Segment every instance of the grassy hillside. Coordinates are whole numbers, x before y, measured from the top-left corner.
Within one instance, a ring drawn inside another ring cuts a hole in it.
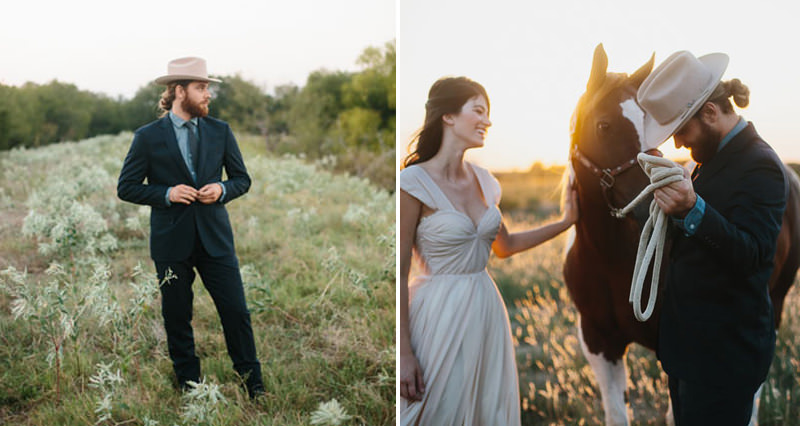
[[[584,357],[577,336],[578,314],[563,282],[562,262],[566,234],[528,252],[507,259],[491,258],[489,269],[506,301],[515,338],[524,425],[603,424],[604,417],[600,394],[590,367]],[[800,425],[800,304],[800,286],[796,282],[787,297],[783,313],[783,322],[779,331],[776,354],[762,395],[759,416],[759,425]],[[552,219],[547,217],[557,208],[559,175],[543,173],[498,174],[507,208],[503,216],[511,230],[527,229]],[[637,345],[631,345],[627,357],[628,378],[627,395],[631,425],[663,425],[668,403],[667,377],[662,371],[654,353]]]
[[[148,250],[149,208],[122,202],[116,198],[116,180],[132,136],[126,133],[34,149],[0,153],[0,361],[0,424],[29,425],[171,425],[198,424],[229,425],[394,424],[394,252],[394,196],[364,180],[328,173],[326,164],[309,164],[298,158],[262,157],[257,139],[239,139],[253,183],[249,193],[228,205],[268,395],[255,402],[248,401],[228,358],[219,321],[211,300],[198,279],[195,283],[194,330],[206,384],[183,398],[175,391],[160,313],[158,288]]]

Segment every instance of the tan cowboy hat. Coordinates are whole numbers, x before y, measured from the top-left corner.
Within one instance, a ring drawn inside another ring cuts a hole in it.
[[[182,80],[186,80],[221,83],[221,80],[208,77],[206,63],[205,59],[197,57],[185,57],[172,60],[168,64],[168,74],[160,77],[155,80],[156,84],[166,85],[172,82]]]
[[[722,53],[713,53],[696,58],[693,54],[687,51],[678,51],[670,56],[653,71],[643,82],[637,92],[637,101],[646,113],[644,119],[644,146],[655,148],[668,139],[699,110],[717,86],[728,65],[729,57]]]

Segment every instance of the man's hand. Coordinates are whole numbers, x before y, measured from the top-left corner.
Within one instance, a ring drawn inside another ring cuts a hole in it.
[[[656,189],[654,193],[655,200],[662,211],[668,215],[683,219],[696,204],[697,199],[688,170],[684,169],[684,178],[677,182],[672,183],[662,188]]]
[[[188,205],[195,201],[198,197],[198,191],[194,188],[190,186],[182,184],[180,184],[173,187],[172,188],[169,193],[169,199],[171,203],[182,203]]]
[[[197,199],[202,203],[207,204],[211,204],[217,202],[222,194],[222,188],[220,184],[216,183],[212,183],[204,186],[199,190]]]

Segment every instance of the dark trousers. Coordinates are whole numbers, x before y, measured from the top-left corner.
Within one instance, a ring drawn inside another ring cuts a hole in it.
[[[725,386],[691,383],[670,376],[668,381],[671,401],[676,426],[711,425],[724,425],[729,426],[748,425],[751,418],[755,392],[758,390],[747,386]]]
[[[162,311],[166,332],[169,352],[179,385],[185,387],[187,381],[200,381],[200,362],[195,353],[193,330],[191,325],[193,296],[192,286],[196,268],[204,285],[214,302],[222,324],[227,350],[236,372],[246,379],[246,385],[249,393],[263,390],[263,385],[260,364],[257,358],[250,316],[245,299],[242,281],[236,256],[212,257],[206,252],[198,238],[193,252],[189,259],[176,262],[155,262],[159,280],[163,283],[160,288],[162,297]],[[168,267],[175,277],[168,282],[163,282]]]

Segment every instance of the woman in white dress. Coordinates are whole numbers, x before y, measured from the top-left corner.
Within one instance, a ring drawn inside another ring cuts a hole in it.
[[[499,183],[487,170],[464,161],[465,150],[483,146],[487,129],[491,126],[488,97],[482,85],[464,77],[439,79],[430,89],[424,125],[417,136],[413,151],[405,160],[400,176],[400,362],[401,424],[438,426],[457,425],[520,425],[520,405],[516,364],[507,311],[495,284],[487,273],[486,266],[491,249],[501,258],[534,247],[568,229],[577,219],[577,203],[574,191],[570,191],[561,220],[532,230],[510,234],[504,225],[498,206],[501,194]],[[422,265],[422,274],[409,283],[412,251]]]

